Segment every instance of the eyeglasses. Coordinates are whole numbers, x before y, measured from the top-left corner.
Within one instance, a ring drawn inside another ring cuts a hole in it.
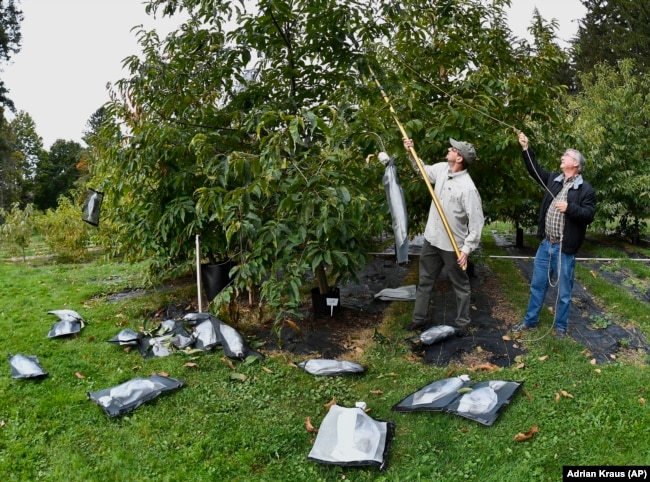
[[[568,157],[572,159],[577,162],[579,162],[573,155],[569,154],[569,151],[568,151],[563,154],[562,158],[567,157]]]

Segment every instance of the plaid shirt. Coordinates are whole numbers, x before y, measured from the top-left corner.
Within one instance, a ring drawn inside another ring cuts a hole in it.
[[[546,235],[550,237],[554,241],[559,240],[563,234],[564,218],[564,214],[555,208],[554,204],[553,202],[547,211],[545,220],[546,230]],[[555,198],[555,202],[567,201],[567,194],[570,188],[573,186],[576,176],[572,176],[571,178],[565,179],[561,190]]]

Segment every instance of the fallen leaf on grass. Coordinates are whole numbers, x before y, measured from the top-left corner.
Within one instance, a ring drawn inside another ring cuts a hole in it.
[[[272,374],[274,372],[268,368],[264,366],[262,366],[262,370],[268,373]]]
[[[555,394],[555,398],[556,404],[560,399],[561,398],[559,393],[556,392]]]
[[[184,367],[193,368],[197,368],[200,366],[196,363],[192,362],[188,362],[183,365]]]
[[[502,339],[505,341],[510,341],[512,339],[509,335],[505,335],[501,337],[503,338]]]
[[[93,341],[97,338],[93,335],[92,335],[88,337],[88,341]]]
[[[599,374],[601,373],[601,369],[598,368],[594,370],[595,372]]]
[[[312,424],[309,415],[307,418],[306,416],[305,426],[306,430],[310,432],[317,433],[318,431],[318,429],[314,428]]]
[[[169,374],[166,372],[159,372],[158,375],[165,377],[169,377]]]
[[[524,395],[529,399],[530,402],[531,400],[532,402],[533,398],[529,391],[525,390],[523,390]]]
[[[546,356],[539,357],[538,360],[541,361],[546,361],[549,357],[548,355],[544,355]]]
[[[470,433],[470,429],[466,427],[461,427],[459,430],[464,433]]]
[[[336,398],[332,398],[332,400],[326,404],[324,405],[325,409],[329,411],[331,407],[337,403]]]
[[[85,377],[81,372],[77,371],[76,373],[75,371],[75,376],[79,379],[84,379]]]
[[[247,380],[248,377],[244,374],[240,373],[231,373],[230,377],[232,380],[236,380],[241,381],[243,382]]]
[[[525,368],[525,364],[523,362],[518,364],[513,368],[516,369],[521,369]]]
[[[596,365],[597,364],[597,360],[594,358],[590,360],[590,362],[592,365]]]
[[[220,360],[233,370],[235,369],[235,368],[231,360],[225,357],[221,357]]]
[[[498,371],[502,368],[497,365],[490,363],[482,363],[484,364],[477,365],[472,368],[470,368],[474,371],[482,370],[489,371]]]
[[[378,375],[378,379],[386,377],[391,377],[398,376],[398,374],[393,372],[389,372],[391,373],[382,374]]]
[[[370,393],[376,395],[383,395],[383,391],[379,389],[375,390],[370,390]]]
[[[533,437],[533,435],[539,431],[538,427],[537,426],[533,426],[529,431],[525,433],[521,433],[521,432],[515,435],[514,440],[517,442],[522,442],[527,440]]]
[[[645,405],[646,401],[644,398],[640,398],[639,401],[639,402],[641,405]]]
[[[561,394],[565,397],[572,398],[573,400],[574,396],[573,395],[564,390],[561,390]]]

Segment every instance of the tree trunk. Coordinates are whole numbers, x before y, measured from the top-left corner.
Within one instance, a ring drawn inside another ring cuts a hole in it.
[[[516,229],[516,240],[515,244],[516,248],[523,248],[523,238],[524,240],[523,232],[523,228],[522,228],[518,226]]]
[[[320,294],[324,295],[329,292],[329,287],[327,278],[325,270],[325,265],[321,262],[318,266],[316,270],[316,276],[319,288]]]

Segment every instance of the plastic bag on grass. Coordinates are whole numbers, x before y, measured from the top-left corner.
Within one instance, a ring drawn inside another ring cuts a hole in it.
[[[210,319],[206,319],[198,323],[194,328],[193,335],[195,348],[206,351],[210,351],[216,346],[220,345],[221,341],[212,320]]]
[[[46,313],[50,314],[55,315],[62,321],[78,322],[82,324],[82,327],[85,323],[85,321],[81,315],[77,312],[73,310],[69,309],[60,309],[58,310],[51,310]]]
[[[446,339],[456,334],[456,328],[448,325],[438,325],[430,328],[424,331],[418,336],[417,340],[421,343],[425,345],[430,345]]]
[[[89,399],[99,405],[106,414],[111,417],[122,415],[133,410],[141,405],[165,392],[176,390],[184,385],[183,381],[160,375],[153,375],[147,378],[136,378],[111,388],[86,393]]]
[[[195,347],[204,350],[208,350],[218,345],[221,345],[226,356],[232,359],[243,360],[250,356],[253,356],[259,359],[265,359],[264,355],[248,346],[239,332],[229,325],[209,313],[188,313],[182,319],[188,322],[195,324],[194,331]]]
[[[165,320],[153,330],[147,332],[149,336],[145,336],[137,340],[138,349],[144,358],[159,357],[164,357],[169,355],[178,349],[183,349],[188,346],[188,343],[192,341],[182,322],[174,320]]]
[[[54,324],[49,331],[47,337],[52,338],[77,334],[81,331],[82,325],[79,321],[73,321],[63,320],[65,321],[60,321]]]
[[[383,471],[386,467],[390,444],[394,431],[394,422],[375,421],[360,408],[345,408],[335,404],[331,406],[320,427],[314,444],[308,456],[309,460],[327,464],[350,466],[372,465],[378,467]]]
[[[53,310],[46,312],[58,317],[60,321],[53,325],[48,333],[47,337],[50,338],[78,334],[85,325],[86,322],[80,314],[73,310],[67,309],[60,309],[58,310]]]
[[[332,376],[356,373],[360,373],[364,371],[364,367],[359,364],[351,361],[327,359],[310,359],[297,364],[298,367],[313,375],[322,376]]]
[[[497,380],[481,382],[471,385],[468,375],[463,375],[433,382],[410,395],[392,407],[394,411],[402,412],[423,411],[441,411],[458,415],[478,422],[484,425],[491,426],[496,420],[500,413],[509,403],[524,382],[517,382]]]
[[[250,348],[245,342],[241,334],[234,328],[218,319],[214,318],[213,322],[221,342],[222,347],[226,356],[232,359],[243,360],[251,356],[253,356],[261,360],[265,358],[264,355]]]
[[[383,301],[407,301],[416,299],[416,285],[407,285],[402,287],[394,288],[386,288],[375,294],[373,298],[379,299]]]
[[[21,354],[11,355],[8,356],[11,370],[12,378],[17,379],[33,378],[33,379],[46,377],[48,373],[44,371],[39,362],[37,357],[33,355],[25,355]]]
[[[123,346],[137,346],[139,341],[144,335],[131,329],[123,329],[116,335],[112,338],[108,340],[108,342],[116,344]]]

